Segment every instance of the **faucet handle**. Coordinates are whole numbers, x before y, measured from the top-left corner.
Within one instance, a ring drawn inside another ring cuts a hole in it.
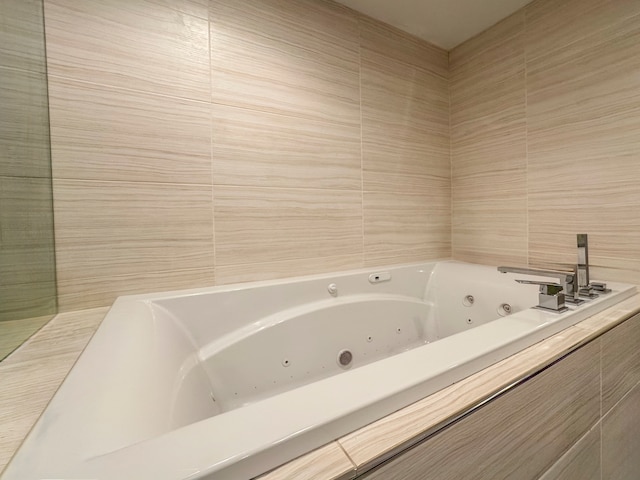
[[[558,283],[551,282],[539,281],[516,279],[516,282],[523,284],[528,284],[539,285],[539,304],[535,308],[560,313],[568,310],[565,304],[565,296],[563,292],[563,285]]]

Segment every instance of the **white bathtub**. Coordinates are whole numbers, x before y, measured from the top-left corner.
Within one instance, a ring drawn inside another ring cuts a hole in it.
[[[448,262],[382,268],[269,282],[119,298],[6,471],[2,480],[25,480],[45,478],[131,480],[222,479],[248,479],[401,408],[455,382],[634,294],[635,287],[609,282],[613,292],[561,314],[529,309],[537,303],[537,286],[517,284],[515,278],[535,279],[540,277],[498,273],[495,268]],[[340,366],[337,356],[348,349],[352,363]]]

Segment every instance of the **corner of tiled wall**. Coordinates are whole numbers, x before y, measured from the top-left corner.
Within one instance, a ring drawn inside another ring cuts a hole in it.
[[[640,172],[638,140],[640,133],[640,62],[640,4],[636,2],[568,1],[536,0],[507,19],[451,51],[453,195],[453,252],[456,259],[490,263],[513,263],[547,267],[568,266],[576,261],[576,233],[588,233],[593,277],[640,283],[640,209],[640,189],[636,188]]]

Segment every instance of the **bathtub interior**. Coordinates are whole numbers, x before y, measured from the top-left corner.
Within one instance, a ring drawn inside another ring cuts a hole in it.
[[[171,389],[167,387],[168,431],[254,403],[301,386],[354,369],[425,344],[434,339],[427,336],[428,319],[432,317],[433,306],[425,300],[425,290],[436,264],[425,264],[380,271],[384,279],[389,273],[392,280],[376,283],[369,280],[370,272],[340,274],[330,278],[306,278],[280,282],[230,287],[221,291],[161,297],[146,302],[159,330],[170,331],[182,337],[185,347],[173,363]],[[347,366],[339,364],[339,355],[346,351],[352,356]],[[333,283],[337,288],[337,295],[331,295],[327,289]]]
[[[426,287],[425,300],[433,306],[429,320],[429,336],[435,341],[488,323],[497,319],[523,311],[533,307],[538,304],[538,289],[536,285],[518,284],[514,279],[539,280],[554,280],[547,277],[498,273],[495,267],[472,265],[455,262],[441,262],[434,267],[431,278]]]
[[[150,303],[156,317],[172,320],[190,341],[192,346],[176,375],[170,428],[175,428],[257,402],[278,394],[369,364],[490,322],[498,318],[527,309],[537,304],[537,286],[520,285],[509,275],[500,274],[492,267],[473,266],[473,274],[469,275],[469,265],[452,262],[399,268],[381,272],[383,277],[391,276],[389,281],[374,283],[369,282],[370,273],[340,275],[333,278],[289,283],[277,286],[260,286],[211,294],[165,298]],[[336,285],[337,295],[329,295],[327,286]],[[346,351],[350,361],[345,365],[340,363]],[[291,290],[282,296],[282,288]]]
[[[388,357],[428,343],[425,327],[430,308],[428,304],[414,299],[397,296],[380,296],[372,298],[365,294],[348,300],[324,301],[279,313],[262,325],[236,342],[226,345],[210,344],[202,357],[202,365],[210,381],[213,398],[222,412],[248,405],[266,398]]]

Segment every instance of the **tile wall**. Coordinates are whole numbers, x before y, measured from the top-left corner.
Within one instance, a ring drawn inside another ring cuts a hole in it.
[[[45,0],[60,308],[64,311],[110,304],[117,295],[219,284],[448,257],[474,262],[558,266],[575,262],[575,232],[589,232],[594,276],[640,283],[640,168],[636,158],[640,148],[640,6],[635,2],[538,0],[449,53],[325,0],[191,0],[99,1]]]
[[[631,1],[579,0],[537,0],[490,29],[453,50],[450,55],[451,84],[452,204],[452,255],[458,259],[490,264],[507,263],[548,267],[575,263],[576,233],[588,233],[593,274],[601,278],[640,283],[640,134],[640,3]]]
[[[185,0],[105,1],[45,0],[60,310],[65,311],[111,304],[116,295],[193,287],[449,257],[451,224],[448,53],[326,0]]]

